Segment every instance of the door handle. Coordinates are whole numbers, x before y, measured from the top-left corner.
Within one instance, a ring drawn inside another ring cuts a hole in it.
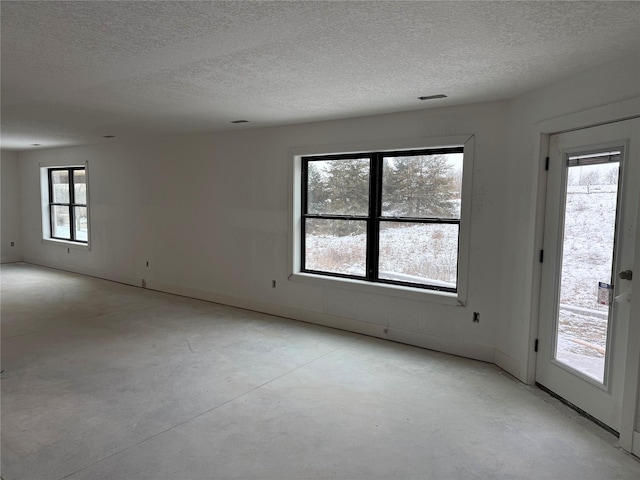
[[[619,278],[623,280],[627,280],[631,281],[632,279],[633,273],[631,270],[627,270],[625,271],[621,271],[619,274]]]

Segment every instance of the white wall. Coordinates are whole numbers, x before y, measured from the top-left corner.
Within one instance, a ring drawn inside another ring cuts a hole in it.
[[[20,165],[25,260],[138,285],[145,279],[148,287],[321,323],[494,362],[522,380],[532,381],[527,365],[531,352],[530,326],[534,323],[536,260],[536,223],[539,164],[535,156],[536,122],[639,94],[638,59],[628,58],[514,100],[266,129],[239,129],[233,132],[172,138],[159,141],[126,142],[121,138],[105,145],[21,152]],[[377,295],[289,281],[287,232],[290,156],[289,149],[297,147],[464,134],[475,134],[470,261],[467,307],[458,307],[389,295]],[[89,161],[91,216],[91,251],[70,249],[41,243],[38,162],[79,163]],[[480,312],[480,323],[472,323],[472,312]],[[270,288],[273,278],[277,281],[277,289]]]
[[[17,262],[22,260],[21,224],[20,205],[19,177],[18,158],[18,154],[14,152],[2,150],[0,153],[1,162],[0,169],[1,186],[0,184],[1,225],[0,229],[1,233],[1,263]],[[11,246],[12,241],[14,245]]]
[[[502,230],[504,179],[501,172],[505,159],[506,103],[494,103],[294,126],[172,138],[157,142],[126,143],[24,152],[20,154],[24,211],[25,261],[77,271],[137,285],[145,279],[148,287],[242,306],[378,335],[492,361],[499,307],[493,296],[504,247],[493,232]],[[456,135],[475,133],[475,158],[471,250],[468,305],[463,308],[391,296],[379,296],[288,281],[288,233],[290,148],[306,146]],[[88,161],[91,227],[91,251],[41,243],[39,192],[39,164],[56,162],[72,164]],[[473,311],[480,312],[480,323],[472,323]],[[274,278],[278,288],[270,287]]]

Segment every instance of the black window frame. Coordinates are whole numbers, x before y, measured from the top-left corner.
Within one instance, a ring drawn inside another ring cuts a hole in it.
[[[383,161],[385,157],[418,156],[464,153],[464,145],[458,145],[438,148],[350,153],[345,154],[307,155],[301,157],[301,199],[300,272],[330,277],[354,279],[374,283],[396,285],[435,291],[454,293],[458,293],[459,276],[460,234],[461,212],[458,218],[387,216],[382,216],[382,197]],[[379,242],[380,224],[383,222],[415,223],[426,224],[454,224],[458,226],[457,236],[458,240],[456,260],[456,287],[450,287],[394,280],[379,278]],[[319,161],[353,159],[369,158],[369,199],[367,215],[348,215],[308,213],[308,162]],[[366,229],[367,235],[365,276],[315,270],[306,268],[306,219],[322,219],[366,222]]]
[[[81,207],[88,208],[88,203],[75,203],[75,194],[74,171],[84,171],[85,175],[85,182],[87,182],[86,166],[76,166],[74,167],[52,167],[47,169],[48,184],[49,192],[49,215],[50,237],[52,239],[83,244],[88,244],[88,240],[82,240],[76,239],[75,224],[75,207]],[[58,237],[54,235],[54,207],[57,206],[67,207],[69,213],[70,225],[70,238]],[[60,171],[67,172],[69,180],[69,203],[61,202],[54,202],[53,175],[55,171]]]

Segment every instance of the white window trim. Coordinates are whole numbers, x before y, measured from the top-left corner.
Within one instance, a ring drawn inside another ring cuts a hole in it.
[[[419,300],[450,305],[465,306],[467,301],[469,264],[472,179],[474,147],[474,135],[459,135],[458,136],[381,141],[351,144],[297,147],[289,149],[289,213],[288,232],[289,254],[288,263],[289,280],[325,287],[337,287],[367,293]],[[353,279],[317,275],[301,272],[300,264],[301,228],[301,188],[302,156],[353,153],[358,152],[407,150],[464,145],[462,195],[460,219],[457,293],[453,293],[398,285],[383,284]]]
[[[42,241],[43,244],[61,246],[65,248],[71,248],[88,251],[91,250],[91,230],[90,210],[89,165],[87,160],[83,163],[77,163],[67,164],[53,163],[39,164],[40,170],[41,213]],[[87,244],[83,243],[54,238],[51,237],[51,229],[49,207],[49,188],[48,171],[52,168],[69,168],[71,167],[81,167],[85,169],[85,176],[87,184],[86,191],[87,215],[88,233]]]

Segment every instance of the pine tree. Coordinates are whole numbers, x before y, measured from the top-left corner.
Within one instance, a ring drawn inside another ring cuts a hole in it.
[[[307,206],[309,213],[324,213],[328,199],[327,182],[326,175],[323,175],[317,167],[314,162],[310,162],[308,166],[307,179]]]
[[[426,217],[449,217],[456,216],[456,210],[453,202],[454,198],[454,184],[455,176],[445,156],[441,155],[432,155],[416,157],[396,157],[392,159],[386,159],[384,167],[383,194],[383,214],[391,216]]]
[[[329,162],[329,167],[327,171],[327,188],[328,196],[326,213],[349,215],[367,215],[369,208],[369,159],[347,159],[345,160],[338,160]]]

